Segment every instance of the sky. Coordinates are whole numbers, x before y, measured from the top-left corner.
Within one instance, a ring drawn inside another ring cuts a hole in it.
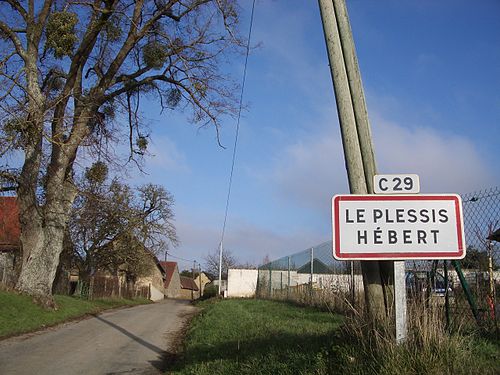
[[[378,173],[417,173],[420,177],[421,193],[465,193],[500,185],[500,164],[498,148],[500,135],[500,1],[496,0],[346,0],[363,81],[374,141]],[[316,0],[257,0],[251,42],[253,48],[249,57],[244,102],[224,245],[242,263],[261,264],[266,254],[272,260],[307,248],[331,239],[331,199],[334,194],[349,193],[335,101],[318,5]],[[181,269],[190,268],[193,259],[203,264],[206,255],[217,250],[221,236],[236,126],[236,119],[224,119],[220,137],[226,149],[218,146],[214,129],[200,129],[187,121],[186,114],[175,112],[161,114],[157,104],[149,102],[143,109],[152,129],[150,154],[145,161],[145,174],[133,171],[129,183],[136,184],[151,182],[163,185],[175,198],[175,223],[181,244],[170,251],[170,260],[178,261]],[[241,33],[247,35],[252,0],[241,0]],[[232,65],[233,78],[241,81],[245,56],[239,56]]]

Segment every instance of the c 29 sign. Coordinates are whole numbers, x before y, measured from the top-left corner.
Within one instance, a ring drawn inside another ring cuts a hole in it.
[[[385,175],[374,175],[374,190],[375,194],[415,194],[419,193],[420,189],[419,179],[418,175],[414,174],[389,174]]]
[[[395,260],[414,259],[462,259],[465,255],[465,241],[464,237],[461,198],[453,193],[445,195],[338,195],[333,198],[332,203],[333,233],[333,253],[335,258],[341,260],[350,260],[391,259]]]

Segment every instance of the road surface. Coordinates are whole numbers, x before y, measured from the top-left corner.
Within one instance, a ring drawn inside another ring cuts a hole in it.
[[[0,342],[0,374],[4,375],[31,374],[39,375],[106,374],[160,374],[164,369],[166,360],[172,352],[174,342],[180,333],[187,319],[197,310],[186,301],[165,300],[158,303],[105,312],[97,316],[74,323],[70,323],[39,333],[11,338]]]

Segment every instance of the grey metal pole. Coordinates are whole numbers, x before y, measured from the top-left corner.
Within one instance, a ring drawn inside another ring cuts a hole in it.
[[[194,277],[195,267],[196,261],[193,261],[192,276],[192,280],[194,284]],[[194,290],[192,285],[191,290],[191,300],[194,300]]]
[[[287,286],[288,284],[287,291],[287,299],[289,299],[290,283],[290,256],[288,256],[288,281]]]
[[[311,248],[310,251],[310,283],[312,287],[313,280],[313,276],[314,270],[313,266],[314,258],[314,248]]]
[[[450,330],[450,323],[451,321],[450,316],[449,295],[448,291],[449,287],[448,269],[448,265],[446,260],[444,260],[443,263],[444,273],[445,293],[445,308],[446,326],[446,330]]]
[[[269,263],[269,298],[273,297],[272,296],[272,272],[271,263]]]
[[[222,242],[221,240],[219,247],[219,267],[218,282],[219,280],[218,289],[218,294],[220,297],[221,293],[221,287],[222,269],[222,255],[223,247]]]
[[[199,296],[200,300],[203,294],[202,286],[201,271],[201,264],[199,264],[198,272],[199,280]]]
[[[313,293],[313,277],[314,269],[313,265],[314,261],[314,248],[311,248],[310,253],[310,298],[312,303]]]
[[[396,339],[396,343],[400,344],[406,340],[407,336],[407,310],[406,291],[405,268],[405,261],[394,261],[394,281],[395,289],[394,287],[395,301],[395,319]]]

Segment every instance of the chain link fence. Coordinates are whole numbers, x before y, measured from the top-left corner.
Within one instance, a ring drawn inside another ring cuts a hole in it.
[[[462,195],[464,220],[464,229],[467,248],[466,257],[459,261],[406,261],[406,281],[409,300],[423,301],[427,306],[442,308],[446,322],[450,327],[478,326],[487,331],[498,332],[498,315],[500,311],[499,299],[500,287],[500,233],[494,234],[500,229],[500,187],[488,189]]]
[[[341,262],[334,259],[332,253],[332,240],[323,243],[293,254],[262,265],[258,270],[257,295],[262,298],[289,300],[304,304],[327,307],[333,310],[344,310],[351,305],[359,305],[363,286],[359,262]]]
[[[483,328],[497,330],[497,318],[500,311],[499,298],[500,284],[500,187],[462,195],[467,255],[465,259],[456,262],[444,261],[406,261],[406,284],[408,300],[442,310],[449,325],[480,324]],[[358,310],[363,308],[364,301],[361,271],[359,262],[338,261],[333,258],[332,241],[328,241],[263,265],[258,270],[257,294],[259,297],[294,301],[299,303],[324,307],[344,311],[354,308]]]

